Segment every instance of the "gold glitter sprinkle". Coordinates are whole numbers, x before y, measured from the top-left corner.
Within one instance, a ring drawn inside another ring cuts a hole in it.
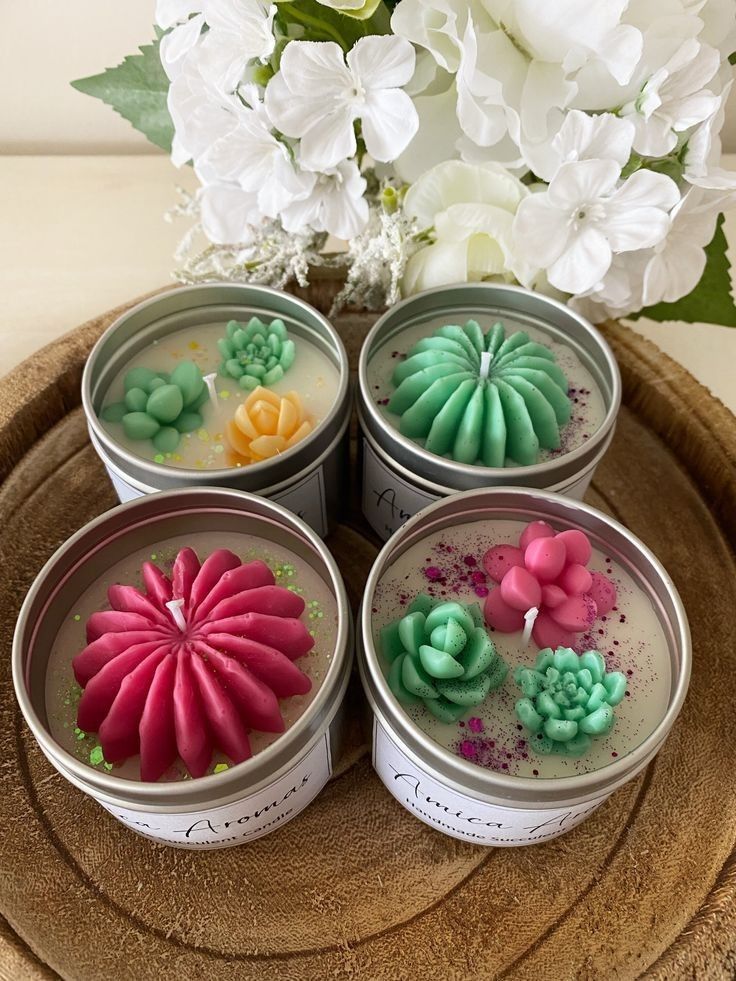
[[[230,398],[231,394],[229,390],[223,390],[218,393],[219,395],[222,399],[226,399]]]
[[[216,774],[223,772],[229,769],[228,764],[224,763],[219,763],[215,765],[213,772]]]
[[[210,438],[209,432],[206,429],[202,428],[197,431],[197,437],[203,442],[208,442]]]
[[[189,342],[188,346],[190,350],[198,350],[200,346],[198,342],[193,340]]]

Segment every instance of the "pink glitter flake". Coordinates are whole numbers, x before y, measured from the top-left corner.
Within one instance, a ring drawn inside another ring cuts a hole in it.
[[[477,755],[477,747],[471,740],[463,740],[460,744],[460,752],[463,757],[470,760],[474,760]]]
[[[425,576],[431,581],[439,581],[442,577],[442,571],[438,567],[434,566],[430,566],[424,570]]]
[[[480,733],[484,731],[484,724],[482,720],[478,717],[471,717],[468,721],[468,726],[472,732],[476,733]]]

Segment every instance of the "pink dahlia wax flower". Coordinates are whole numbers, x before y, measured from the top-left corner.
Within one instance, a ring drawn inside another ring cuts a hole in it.
[[[543,521],[529,523],[521,534],[518,547],[510,545],[494,546],[484,554],[483,564],[490,577],[499,585],[488,594],[484,610],[485,621],[502,634],[524,630],[527,612],[537,610],[531,634],[538,648],[574,647],[576,635],[586,633],[598,618],[605,615],[615,606],[617,597],[614,583],[603,574],[589,571],[587,567],[592,554],[591,542],[582,531],[572,529],[557,533]]]
[[[312,681],[292,662],[312,649],[314,641],[300,618],[305,602],[291,590],[276,585],[272,572],[262,560],[244,563],[228,549],[215,550],[201,565],[194,550],[185,547],[176,555],[171,580],[152,562],[144,562],[142,571],[145,593],[130,585],[112,585],[107,593],[112,609],[94,613],[86,623],[87,645],[73,660],[74,674],[83,691],[78,710],[78,727],[86,732],[98,732],[105,759],[115,764],[139,753],[141,780],[157,781],[180,756],[192,777],[202,777],[209,768],[214,750],[219,750],[237,764],[252,755],[247,731],[281,732],[285,730],[278,699],[310,691]]]

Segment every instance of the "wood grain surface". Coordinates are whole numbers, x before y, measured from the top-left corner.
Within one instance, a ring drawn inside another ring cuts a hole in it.
[[[682,369],[647,342],[614,323],[603,328],[622,366],[625,401],[613,445],[600,466],[586,500],[622,521],[654,550],[673,577],[688,609],[695,644],[692,686],[680,719],[659,756],[639,778],[619,791],[584,824],[558,840],[522,849],[486,849],[447,838],[416,821],[394,801],[372,773],[357,724],[361,694],[355,686],[352,743],[334,778],[314,804],[277,833],[239,848],[203,853],[173,850],[136,837],[58,776],[34,743],[14,702],[8,657],[14,622],[24,593],[51,552],[83,523],[117,502],[88,440],[77,394],[84,358],[115,310],[73,331],[9,375],[0,396],[0,562],[2,570],[0,692],[0,981],[60,977],[83,981],[107,979],[360,979],[580,978],[732,978],[736,969],[736,634],[733,621],[736,608],[736,420]],[[330,542],[356,602],[376,548],[354,507]],[[336,319],[354,363],[372,316],[350,312]],[[325,307],[332,287],[324,283],[307,297]]]

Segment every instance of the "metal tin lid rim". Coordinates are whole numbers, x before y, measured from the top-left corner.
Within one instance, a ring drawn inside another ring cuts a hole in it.
[[[408,470],[400,463],[389,456],[387,452],[377,441],[373,432],[365,426],[360,404],[358,404],[356,410],[362,434],[381,461],[395,471],[397,475],[408,482],[416,484],[422,491],[439,496],[452,496],[465,491],[438,484]],[[597,467],[603,456],[609,447],[614,435],[612,430],[594,458],[589,461],[572,475],[564,478],[551,486],[544,485],[539,488],[554,493],[562,493],[572,484]],[[468,489],[483,489],[493,486],[508,488],[517,485],[488,483]],[[534,485],[523,485],[534,490]],[[503,471],[493,469],[494,473]]]
[[[303,479],[323,464],[343,438],[350,422],[350,413],[347,412],[337,433],[325,449],[304,468],[276,484],[261,488],[257,491],[247,491],[229,483],[225,485],[221,483],[215,484],[204,483],[203,478],[214,472],[198,471],[199,487],[221,487],[271,499],[271,497],[287,491],[294,484]],[[106,448],[100,445],[94,432],[88,427],[90,439],[97,454],[107,468],[115,472],[118,477],[143,495],[168,491],[187,489],[186,487],[175,487],[163,489],[142,483],[137,477],[122,470],[118,461],[108,456]],[[238,474],[251,471],[249,467],[244,468],[230,468],[234,481]]]
[[[541,476],[561,466],[562,461],[569,467],[580,459],[590,455],[591,447],[596,447],[614,426],[621,402],[622,384],[618,364],[607,342],[588,321],[560,302],[520,286],[491,283],[472,283],[438,287],[410,296],[387,310],[374,324],[361,347],[358,369],[358,403],[365,411],[369,428],[374,427],[413,458],[421,461],[426,456],[459,476],[472,480],[478,471],[505,474],[509,480],[518,477],[520,484],[530,473]],[[531,295],[540,302],[553,307],[561,314],[576,321],[604,354],[611,381],[611,402],[600,426],[586,443],[555,459],[525,467],[489,468],[463,464],[429,453],[413,441],[404,436],[385,420],[370,398],[367,373],[370,350],[376,337],[387,321],[395,317],[404,309],[434,295],[451,293],[459,289],[500,294],[507,292],[523,295]]]
[[[555,793],[561,778],[534,778],[533,789],[536,793],[533,797],[525,798],[520,794],[491,792],[485,788],[481,790],[458,782],[455,788],[465,795],[480,801],[488,802],[512,809],[526,809],[530,807],[542,810],[548,810],[604,799],[632,779],[651,762],[661,748],[661,744],[653,747],[650,753],[635,766],[622,771],[614,781],[608,781],[579,792]],[[458,781],[456,774],[446,775],[436,768],[436,760],[423,758],[420,747],[413,742],[407,744],[403,733],[399,732],[378,704],[372,680],[367,673],[367,666],[363,647],[359,639],[357,659],[359,675],[369,704],[377,722],[388,731],[392,739],[402,741],[401,750],[421,769],[430,770],[429,775],[439,782],[445,784],[450,780]],[[520,787],[516,784],[513,789],[519,791]]]
[[[393,726],[402,736],[420,731],[403,710],[392,694],[379,664],[372,637],[370,600],[395,548],[405,534],[432,514],[460,500],[467,501],[486,496],[516,495],[570,510],[581,511],[631,540],[654,568],[672,601],[677,621],[673,626],[681,662],[665,715],[651,733],[629,753],[600,769],[569,777],[548,778],[558,789],[583,792],[636,766],[649,755],[652,747],[661,745],[678,715],[687,692],[691,668],[691,638],[685,610],[678,592],[667,572],[651,550],[619,522],[588,505],[540,490],[521,487],[498,487],[467,491],[436,502],[409,519],[385,544],[375,560],[364,589],[359,628],[359,649],[375,689],[380,693],[384,709]],[[527,793],[539,788],[544,781],[539,778],[518,777],[487,771],[468,761],[462,760],[432,740],[427,738],[426,752],[431,758],[454,774],[459,781],[464,777],[474,783],[488,781],[510,792]]]
[[[152,475],[170,477],[173,470],[191,485],[201,479],[202,471],[188,468],[173,468],[144,459],[123,448],[101,424],[92,403],[92,374],[101,350],[120,325],[150,307],[154,307],[168,297],[225,287],[231,289],[238,286],[270,296],[287,297],[290,303],[320,321],[334,345],[338,356],[339,384],[335,400],[328,414],[304,440],[287,452],[298,456],[335,423],[350,402],[348,359],[342,339],[330,322],[318,310],[296,296],[266,286],[225,283],[208,283],[179,287],[159,293],[142,301],[119,316],[109,325],[94,345],[85,363],[81,386],[82,405],[89,427],[104,447],[135,467],[143,467]],[[285,453],[277,457],[249,465],[246,469],[256,475],[283,460]],[[223,480],[236,468],[229,467],[207,471],[208,479]]]
[[[344,669],[343,662],[352,663],[350,643],[353,635],[352,618],[343,579],[332,555],[317,534],[301,519],[280,505],[266,498],[229,488],[201,487],[158,492],[117,506],[91,520],[57,548],[38,573],[22,604],[14,634],[11,659],[14,689],[22,714],[42,750],[47,743],[55,748],[53,755],[64,761],[65,768],[76,774],[84,783],[105,790],[112,786],[124,785],[152,797],[164,797],[180,790],[186,794],[189,787],[206,790],[214,785],[223,786],[233,778],[238,779],[246,768],[255,769],[258,764],[265,765],[308,726],[310,717],[317,714],[321,705],[329,701]],[[25,680],[25,651],[21,645],[19,631],[45,580],[58,561],[86,536],[122,512],[186,496],[198,493],[227,500],[254,503],[268,512],[273,512],[289,530],[305,539],[324,563],[330,578],[329,585],[336,597],[338,614],[335,655],[315,699],[293,727],[260,753],[220,774],[213,774],[190,781],[179,781],[161,784],[127,780],[98,771],[76,759],[56,742],[41,721],[30,699]]]
[[[350,644],[349,656],[344,662],[339,687],[325,715],[303,743],[298,745],[293,754],[276,769],[269,769],[254,782],[231,788],[225,795],[197,800],[186,801],[169,804],[163,801],[152,802],[143,795],[127,796],[112,792],[108,786],[101,788],[81,778],[78,774],[67,769],[62,762],[54,760],[42,749],[53,766],[58,770],[78,789],[113,806],[121,806],[147,813],[186,813],[189,808],[202,806],[215,808],[236,802],[244,797],[254,795],[266,789],[293,766],[295,757],[303,758],[325,737],[339,712],[350,680],[353,656]],[[139,781],[115,779],[115,791],[121,791],[131,786],[138,787],[161,786],[170,789],[176,786],[196,786],[199,790],[204,780],[213,780],[212,787],[225,787],[224,772],[195,780],[161,784],[146,784]],[[257,754],[250,759],[259,759],[263,754]],[[226,773],[235,769],[232,765]],[[351,639],[352,635],[352,618],[351,614]]]

